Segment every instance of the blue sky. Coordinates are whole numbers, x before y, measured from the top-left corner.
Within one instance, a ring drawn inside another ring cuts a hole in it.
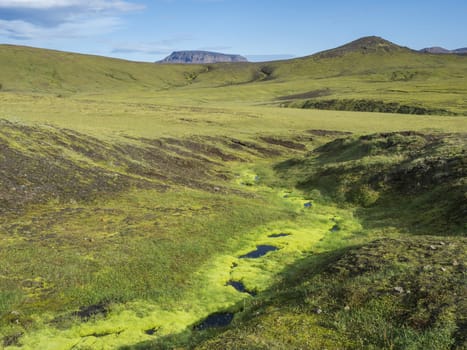
[[[207,50],[246,55],[252,61],[303,56],[341,45],[363,36],[377,35],[401,45],[417,49],[430,46],[441,46],[451,49],[467,47],[467,0],[390,0],[328,0],[322,1],[304,0],[87,0],[0,0],[0,43],[14,44],[101,55],[140,61],[153,61],[161,59],[176,50]]]

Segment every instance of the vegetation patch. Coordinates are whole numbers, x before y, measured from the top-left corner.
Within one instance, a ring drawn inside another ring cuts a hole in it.
[[[410,132],[387,133],[339,138],[318,148],[305,158],[289,160],[277,165],[276,169],[281,177],[298,179],[298,187],[311,194],[315,191],[339,203],[351,203],[360,206],[359,213],[371,227],[396,226],[414,232],[438,234],[464,234],[467,211],[467,202],[464,195],[466,191],[466,136],[462,134],[436,135]]]
[[[445,109],[437,109],[414,105],[408,105],[395,102],[386,102],[381,100],[361,99],[331,99],[329,100],[310,100],[281,104],[283,106],[307,109],[311,108],[315,109],[330,110],[352,111],[365,112],[398,113],[401,114],[429,115],[457,115],[455,113]]]
[[[410,71],[405,71],[397,70],[399,71],[395,71],[390,74],[390,79],[393,81],[409,81],[413,79],[419,74],[418,72]]]

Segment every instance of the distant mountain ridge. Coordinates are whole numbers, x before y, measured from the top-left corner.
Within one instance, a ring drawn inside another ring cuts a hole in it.
[[[206,51],[175,51],[170,55],[165,58],[157,63],[167,63],[190,64],[205,64],[209,63],[232,62],[247,62],[246,58],[240,55],[228,54]]]
[[[419,51],[423,53],[440,54],[467,54],[467,46],[466,48],[462,48],[451,50],[446,49],[442,47],[427,47],[429,48],[424,48]]]

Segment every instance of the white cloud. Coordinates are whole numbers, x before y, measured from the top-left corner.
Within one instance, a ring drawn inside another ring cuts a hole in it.
[[[141,9],[145,7],[133,2],[121,0],[23,0],[0,0],[0,36],[15,40],[26,40],[62,38],[73,38],[107,34],[118,28],[122,23],[121,15],[127,12]]]
[[[19,8],[42,9],[46,9],[59,7],[63,7],[74,6],[79,5],[80,1],[74,0],[41,0],[37,1],[25,0],[0,0],[0,8]]]
[[[83,10],[102,11],[108,10],[123,11],[130,11],[144,8],[142,5],[120,0],[93,0],[89,1],[75,0],[0,0],[0,8],[15,9],[24,9],[37,10],[52,9],[69,8],[71,7]]]
[[[93,18],[69,21],[60,24],[54,27],[44,27],[20,20],[16,20],[10,21],[0,20],[0,36],[3,36],[19,40],[31,40],[40,38],[41,40],[63,38],[72,38],[94,36],[98,33],[101,34],[106,34],[113,31],[120,25],[121,21],[116,17],[104,17],[100,18]]]

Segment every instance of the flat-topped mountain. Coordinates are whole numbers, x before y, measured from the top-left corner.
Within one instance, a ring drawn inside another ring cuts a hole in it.
[[[419,51],[423,53],[440,54],[467,54],[467,48],[462,48],[451,50],[446,49],[441,47],[427,47],[429,48],[424,48]]]
[[[247,62],[246,58],[240,55],[227,54],[214,52],[204,51],[176,51],[164,59],[157,63],[167,63],[190,64],[204,64],[209,63],[232,62]]]

